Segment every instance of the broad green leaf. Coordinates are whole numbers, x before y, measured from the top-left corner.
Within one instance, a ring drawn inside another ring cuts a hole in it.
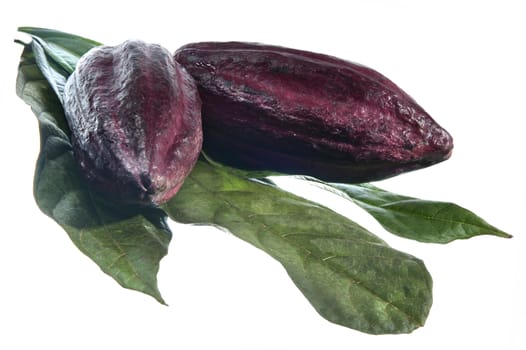
[[[507,238],[512,236],[491,225],[472,212],[456,204],[447,202],[424,200],[392,193],[369,184],[338,184],[334,183],[328,184],[313,180],[319,186],[342,195],[350,199],[369,213],[388,231],[402,237],[428,243],[447,243],[459,239],[466,239],[480,235],[492,235]]]
[[[17,94],[30,106],[37,117],[39,123],[41,142],[41,149],[37,162],[34,180],[34,195],[39,208],[58,223],[68,234],[77,247],[95,262],[106,273],[124,287],[145,293],[164,303],[157,286],[157,275],[160,260],[166,255],[171,236],[171,232],[166,224],[166,214],[159,210],[146,210],[114,205],[88,190],[79,173],[73,158],[72,149],[69,139],[69,132],[57,93],[67,76],[61,68],[41,45],[41,40],[33,40],[30,44],[26,45],[22,54],[17,79]],[[62,55],[56,45],[57,56]]]
[[[185,223],[214,224],[227,229],[235,235],[268,253],[282,264],[294,282],[320,314],[330,321],[364,332],[376,334],[391,333],[408,333],[424,324],[432,303],[432,280],[422,261],[407,254],[394,250],[381,240],[357,224],[324,207],[279,189],[269,181],[251,181],[229,172],[227,168],[212,165],[205,160],[200,160],[177,195],[163,207],[172,219]]]

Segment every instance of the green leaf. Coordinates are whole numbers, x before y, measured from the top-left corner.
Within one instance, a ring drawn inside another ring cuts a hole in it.
[[[402,237],[428,243],[447,243],[459,239],[466,239],[480,235],[492,235],[507,238],[513,237],[489,224],[471,211],[453,203],[418,199],[389,192],[369,184],[361,184],[353,185],[349,184],[323,183],[318,180],[311,180],[324,188],[337,193],[351,200],[369,213],[388,231]]]
[[[49,56],[70,75],[73,71],[79,58],[89,50],[94,47],[101,45],[101,44],[95,41],[71,34],[55,30],[45,28],[29,27],[19,27],[18,31],[31,35],[31,37],[39,43]]]
[[[44,76],[55,92],[61,102],[67,76],[72,73],[77,62],[82,55],[92,48],[101,44],[94,41],[70,34],[49,29],[29,27],[20,27],[19,31],[30,35],[33,40],[31,43],[33,53],[36,57],[36,63]]]
[[[159,209],[140,209],[115,205],[88,190],[79,172],[73,157],[67,125],[58,93],[67,77],[65,70],[58,65],[41,44],[42,38],[26,45],[22,54],[17,77],[17,94],[30,106],[37,117],[39,123],[41,142],[41,149],[37,162],[34,180],[34,195],[39,208],[47,215],[56,221],[68,234],[76,246],[96,263],[106,273],[124,287],[145,293],[164,303],[157,286],[157,276],[160,260],[166,255],[171,237],[171,233],[166,223],[166,214]],[[55,56],[64,56],[59,47],[54,45]]]
[[[227,168],[212,165],[204,160],[200,160],[176,196],[163,207],[172,219],[185,223],[214,224],[227,229],[235,235],[268,253],[282,264],[294,282],[320,314],[330,321],[364,332],[376,334],[391,333],[408,333],[424,324],[432,303],[432,280],[422,261],[410,255],[394,250],[377,237],[350,220],[324,207],[279,189],[269,181],[249,180],[229,172]]]

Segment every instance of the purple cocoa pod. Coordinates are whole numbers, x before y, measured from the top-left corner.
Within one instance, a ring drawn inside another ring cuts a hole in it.
[[[75,70],[68,79],[65,87],[64,102],[65,115],[71,131],[71,136],[75,158],[88,182],[96,190],[116,200],[130,204],[157,205],[165,202],[176,193],[195,164],[202,146],[201,103],[194,80],[173,58],[172,54],[161,46],[137,41],[127,41],[117,46],[103,46],[92,49],[79,60]]]
[[[364,182],[384,179],[405,172],[429,166],[447,159],[452,152],[453,144],[451,136],[432,119],[410,96],[381,74],[367,67],[326,55],[286,48],[253,43],[231,42],[204,42],[185,45],[175,53],[175,58],[196,80],[203,104],[202,109],[204,141],[203,150],[213,159],[237,167],[254,170],[265,170],[314,176],[326,181],[349,182]]]

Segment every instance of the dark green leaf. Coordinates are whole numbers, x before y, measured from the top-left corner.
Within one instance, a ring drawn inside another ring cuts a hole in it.
[[[41,148],[37,163],[34,180],[34,195],[39,208],[64,228],[77,247],[99,265],[101,269],[112,277],[124,287],[148,294],[164,303],[157,287],[156,277],[162,257],[166,255],[171,235],[170,231],[166,224],[166,214],[159,210],[149,210],[118,206],[110,203],[88,190],[79,173],[73,157],[68,130],[61,104],[57,96],[66,79],[65,71],[61,68],[41,45],[41,40],[33,40],[31,44],[25,46],[19,67],[17,82],[17,94],[31,107],[39,122],[41,142]],[[59,46],[53,46],[57,56],[63,56]]]
[[[392,249],[381,240],[355,223],[322,206],[281,190],[267,181],[249,181],[230,172],[226,168],[211,165],[204,160],[200,160],[177,195],[163,207],[172,219],[185,223],[215,224],[227,229],[240,238],[263,250],[279,261],[285,268],[294,282],[321,315],[332,322],[365,332],[377,334],[386,333],[407,333],[424,324],[432,302],[432,281],[422,261],[411,256]]]
[[[510,239],[510,235],[489,224],[472,212],[455,204],[446,202],[423,200],[389,192],[369,184],[359,184],[355,185],[345,184],[327,184],[316,181],[318,185],[332,191],[336,189],[338,194],[345,196],[364,209],[374,217],[386,230],[399,236],[427,243],[448,243],[457,239],[465,239],[480,235],[493,235]]]

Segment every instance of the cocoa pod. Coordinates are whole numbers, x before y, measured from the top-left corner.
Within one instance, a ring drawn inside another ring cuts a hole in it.
[[[140,41],[127,41],[117,46],[102,46],[94,48],[81,57],[75,69],[66,82],[64,97],[64,110],[71,132],[71,137],[75,159],[87,181],[94,189],[116,200],[132,204],[153,205],[164,203],[176,193],[196,162],[202,146],[201,103],[194,80],[173,58],[172,54],[161,46]]]
[[[203,149],[212,159],[240,168],[309,175],[328,181],[347,182],[364,182],[384,179],[408,171],[426,167],[444,160],[450,156],[453,146],[452,137],[432,119],[412,98],[384,76],[370,68],[331,56],[287,48],[254,43],[232,42],[203,42],[186,45],[177,50],[174,57],[196,80],[203,104],[202,109],[204,141]]]

